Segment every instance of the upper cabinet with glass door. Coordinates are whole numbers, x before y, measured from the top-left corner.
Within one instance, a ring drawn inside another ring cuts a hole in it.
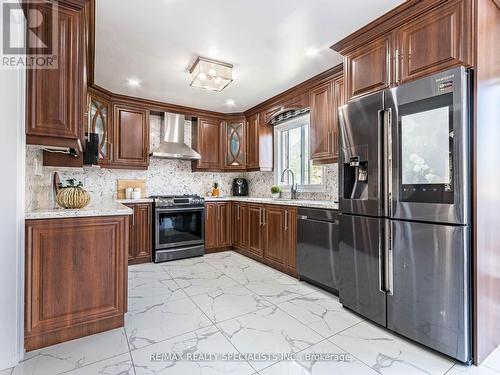
[[[246,123],[243,119],[235,121],[225,122],[223,128],[224,133],[223,137],[224,143],[224,151],[223,155],[224,159],[224,169],[232,169],[239,170],[245,169],[246,165],[246,145],[245,143]]]
[[[89,113],[88,120],[89,120],[87,132],[96,133],[99,138],[99,164],[107,164],[111,163],[112,157],[112,123],[110,117],[110,101],[93,93],[89,94]]]

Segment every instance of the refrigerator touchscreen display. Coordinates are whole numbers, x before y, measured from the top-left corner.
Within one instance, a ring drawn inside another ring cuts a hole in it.
[[[424,184],[450,184],[449,131],[449,107],[439,108],[402,116],[401,120],[402,138],[402,183],[405,185]]]
[[[401,195],[401,201],[429,203],[453,203],[453,107],[451,101],[451,93],[402,105],[399,109],[400,143],[399,149],[400,153],[400,167],[399,171]]]

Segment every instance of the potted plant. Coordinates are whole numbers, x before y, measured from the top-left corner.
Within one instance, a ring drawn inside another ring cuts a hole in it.
[[[272,186],[271,188],[271,192],[272,198],[276,199],[280,198],[281,194],[281,188],[278,186]]]

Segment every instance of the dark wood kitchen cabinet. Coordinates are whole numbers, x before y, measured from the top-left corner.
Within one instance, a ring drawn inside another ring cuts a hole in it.
[[[88,9],[88,3],[84,1],[59,1],[55,10],[57,19],[54,21],[53,2],[42,2],[32,3],[27,6],[37,10],[44,20],[38,31],[40,39],[51,40],[52,36],[52,23],[57,21],[57,33],[52,41],[55,57],[55,68],[26,69],[27,92],[26,99],[26,143],[46,146],[72,148],[79,150],[83,141],[83,133],[86,104],[86,45],[85,26]]]
[[[139,107],[131,106],[127,104],[113,104],[113,142],[111,146],[113,159],[112,166],[117,168],[138,169],[147,169],[149,164],[149,110]]]
[[[136,203],[132,204],[125,204],[133,210],[133,214],[129,221],[129,241],[128,264],[132,264],[147,263],[152,261],[152,204],[148,203]]]
[[[273,205],[265,205],[264,222],[266,237],[264,252],[264,259],[266,263],[284,272],[294,275],[296,270],[295,266],[296,246],[296,208],[292,207]]]
[[[259,259],[263,258],[265,243],[265,235],[264,228],[262,224],[263,206],[254,204],[248,204],[248,250],[251,254]]]
[[[248,169],[255,169],[259,168],[259,112],[247,118],[247,138],[246,142],[247,148],[247,160],[246,165]]]
[[[218,237],[218,247],[223,248],[229,248],[232,244],[232,235],[231,204],[230,202],[218,203],[218,220],[219,224]]]
[[[241,249],[248,249],[248,208],[247,203],[233,202],[232,206],[233,216],[232,214],[233,230],[233,247]]]
[[[454,0],[452,1],[430,1],[414,2],[402,5],[404,9],[401,14],[394,14],[381,21],[377,19],[377,27],[360,30],[331,47],[344,55],[344,67],[347,101],[441,71],[461,65],[470,66],[474,65],[473,48],[473,2],[465,0]]]
[[[127,262],[128,240],[128,216],[107,216],[105,217],[90,217],[26,220],[25,229],[25,332],[24,347],[28,351],[123,326],[127,303]]]
[[[437,72],[461,65],[472,65],[472,50],[470,46],[472,38],[471,17],[471,9],[466,6],[466,1],[461,0],[450,2],[403,25],[398,31],[398,51],[394,57],[401,59],[396,78],[396,83],[403,83]]]
[[[333,133],[334,127],[333,120],[334,112],[333,107],[334,103],[333,98],[333,82],[329,81],[321,85],[312,89],[310,93],[310,101],[311,105],[310,116],[310,156],[312,160],[317,161],[331,160],[333,157]]]
[[[234,245],[237,251],[283,272],[296,276],[295,260],[296,248],[296,226],[297,212],[295,207],[276,205],[247,204],[246,212],[246,226],[243,224],[234,226],[235,238],[242,236],[247,232],[247,246],[240,246]],[[235,201],[233,205],[238,205]],[[243,232],[238,233],[239,229]]]
[[[286,263],[285,265],[287,273],[294,275],[296,274],[296,257],[297,235],[297,207],[285,207],[284,230],[284,245],[286,256]]]
[[[216,249],[218,241],[218,228],[219,224],[218,219],[218,208],[217,203],[205,203],[204,220],[204,237],[205,249]]]
[[[263,257],[268,261],[274,263],[280,267],[284,267],[286,262],[286,250],[284,245],[285,241],[285,209],[280,206],[265,205],[263,216],[264,236],[265,236],[264,243],[265,244]]]
[[[204,227],[205,237],[205,250],[208,252],[214,252],[230,248],[232,244],[232,219],[231,202],[207,202],[205,205],[205,223]]]
[[[336,162],[338,157],[339,142],[338,133],[338,107],[344,104],[345,100],[343,74],[338,74],[331,79],[311,89],[310,94],[310,151],[311,159],[314,163],[323,164]]]
[[[247,153],[246,150],[246,123],[244,118],[241,119],[224,121],[222,124],[222,136],[223,146],[222,150],[223,158],[223,170],[245,170],[246,166]]]
[[[192,147],[201,155],[201,159],[193,162],[193,170],[220,170],[222,166],[221,155],[222,132],[221,131],[221,120],[210,118],[198,118],[196,125],[192,129]]]
[[[394,44],[394,37],[392,32],[369,43],[363,45],[345,55],[344,62],[344,66],[347,94],[349,100],[365,95],[376,92],[389,87],[393,81],[391,75]]]
[[[93,90],[89,92],[88,99],[88,106],[89,110],[88,117],[88,124],[87,131],[97,134],[99,138],[98,155],[98,165],[105,166],[111,164],[113,159],[112,154],[113,130],[111,103],[109,97],[104,96]]]
[[[264,116],[259,113],[251,115],[247,120],[247,158],[246,169],[251,170],[272,171],[274,162],[273,159],[273,130],[272,126],[266,124],[263,120]]]

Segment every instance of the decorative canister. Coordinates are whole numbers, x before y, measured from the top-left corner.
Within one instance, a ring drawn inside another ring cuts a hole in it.
[[[134,188],[131,194],[131,199],[140,199],[141,197],[141,189],[139,188]]]
[[[133,188],[129,187],[130,188],[126,188],[125,191],[126,196],[125,197],[126,199],[130,199],[132,198],[132,194],[134,190]]]
[[[211,192],[213,197],[219,197],[220,193],[219,184],[216,182],[214,182],[213,185],[213,187]]]
[[[82,208],[88,205],[91,199],[89,194],[83,187],[83,185],[80,181],[77,185],[75,179],[69,179],[66,186],[60,183],[60,188],[58,194],[57,192],[56,200],[59,205],[64,208],[71,209],[75,209]]]

